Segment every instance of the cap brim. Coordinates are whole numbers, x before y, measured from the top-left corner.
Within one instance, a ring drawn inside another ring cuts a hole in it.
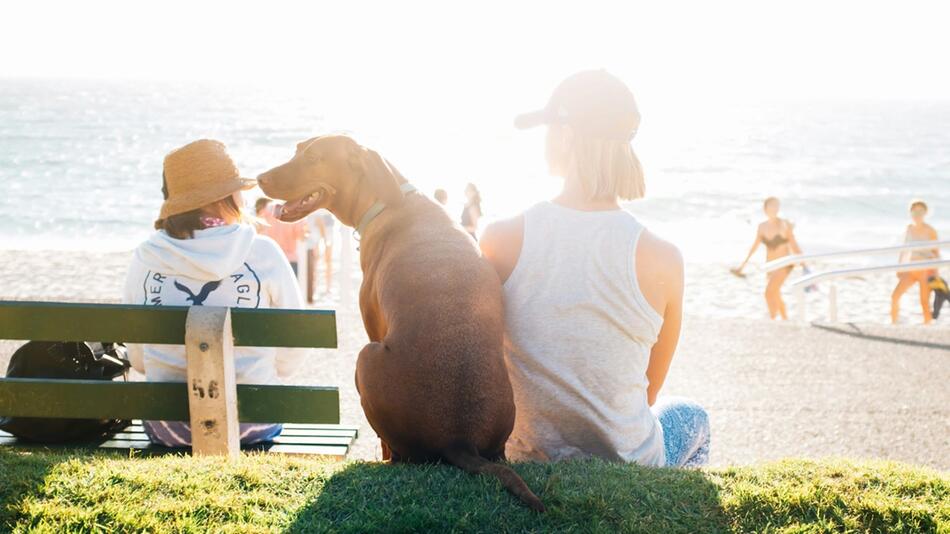
[[[519,115],[515,118],[514,124],[517,129],[525,129],[532,128],[546,124],[549,122],[549,114],[546,109],[539,110]]]

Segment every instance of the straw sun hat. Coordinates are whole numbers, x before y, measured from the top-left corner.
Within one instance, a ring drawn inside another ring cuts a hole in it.
[[[161,208],[159,220],[164,220],[171,216],[194,210],[223,199],[238,191],[251,189],[257,185],[256,180],[241,177],[224,144],[214,140],[202,139],[191,143],[172,151],[165,157],[163,168],[165,200]]]

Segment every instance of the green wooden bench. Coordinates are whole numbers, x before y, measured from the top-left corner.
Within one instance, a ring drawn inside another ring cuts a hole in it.
[[[187,360],[187,382],[181,383],[0,378],[0,415],[20,417],[109,418],[134,420],[131,426],[98,443],[66,445],[140,451],[150,454],[178,451],[149,443],[140,420],[190,421],[193,429],[193,454],[239,455],[238,422],[284,423],[284,431],[273,442],[245,448],[272,452],[343,457],[358,433],[355,427],[339,426],[339,391],[334,387],[235,384],[233,346],[317,348],[337,347],[335,312],[318,310],[231,309],[199,306],[185,307],[0,301],[0,339],[54,341],[121,341],[129,343],[185,344]],[[0,446],[33,446],[5,433],[0,432]]]

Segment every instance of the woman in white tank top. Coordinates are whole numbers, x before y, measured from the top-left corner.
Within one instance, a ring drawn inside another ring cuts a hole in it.
[[[639,124],[639,113],[629,88],[605,71],[584,71],[562,81],[543,110],[518,117],[519,128],[547,124],[547,158],[551,174],[565,178],[563,190],[553,201],[540,203],[519,216],[488,225],[480,243],[486,258],[493,264],[503,283],[506,312],[505,352],[517,409],[514,429],[506,447],[509,459],[547,461],[594,456],[655,466],[698,466],[707,462],[710,431],[706,412],[694,402],[677,398],[657,398],[678,341],[682,312],[683,266],[678,249],[647,231],[633,216],[620,208],[619,200],[643,197],[643,171],[629,144]]]

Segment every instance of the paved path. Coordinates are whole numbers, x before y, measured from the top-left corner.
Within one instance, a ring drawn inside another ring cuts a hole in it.
[[[710,414],[713,436],[711,464],[742,464],[788,456],[810,457],[837,456],[892,459],[950,470],[950,330],[942,327],[778,324],[755,320],[690,318],[686,322],[683,335],[664,393],[691,396],[706,406]]]

